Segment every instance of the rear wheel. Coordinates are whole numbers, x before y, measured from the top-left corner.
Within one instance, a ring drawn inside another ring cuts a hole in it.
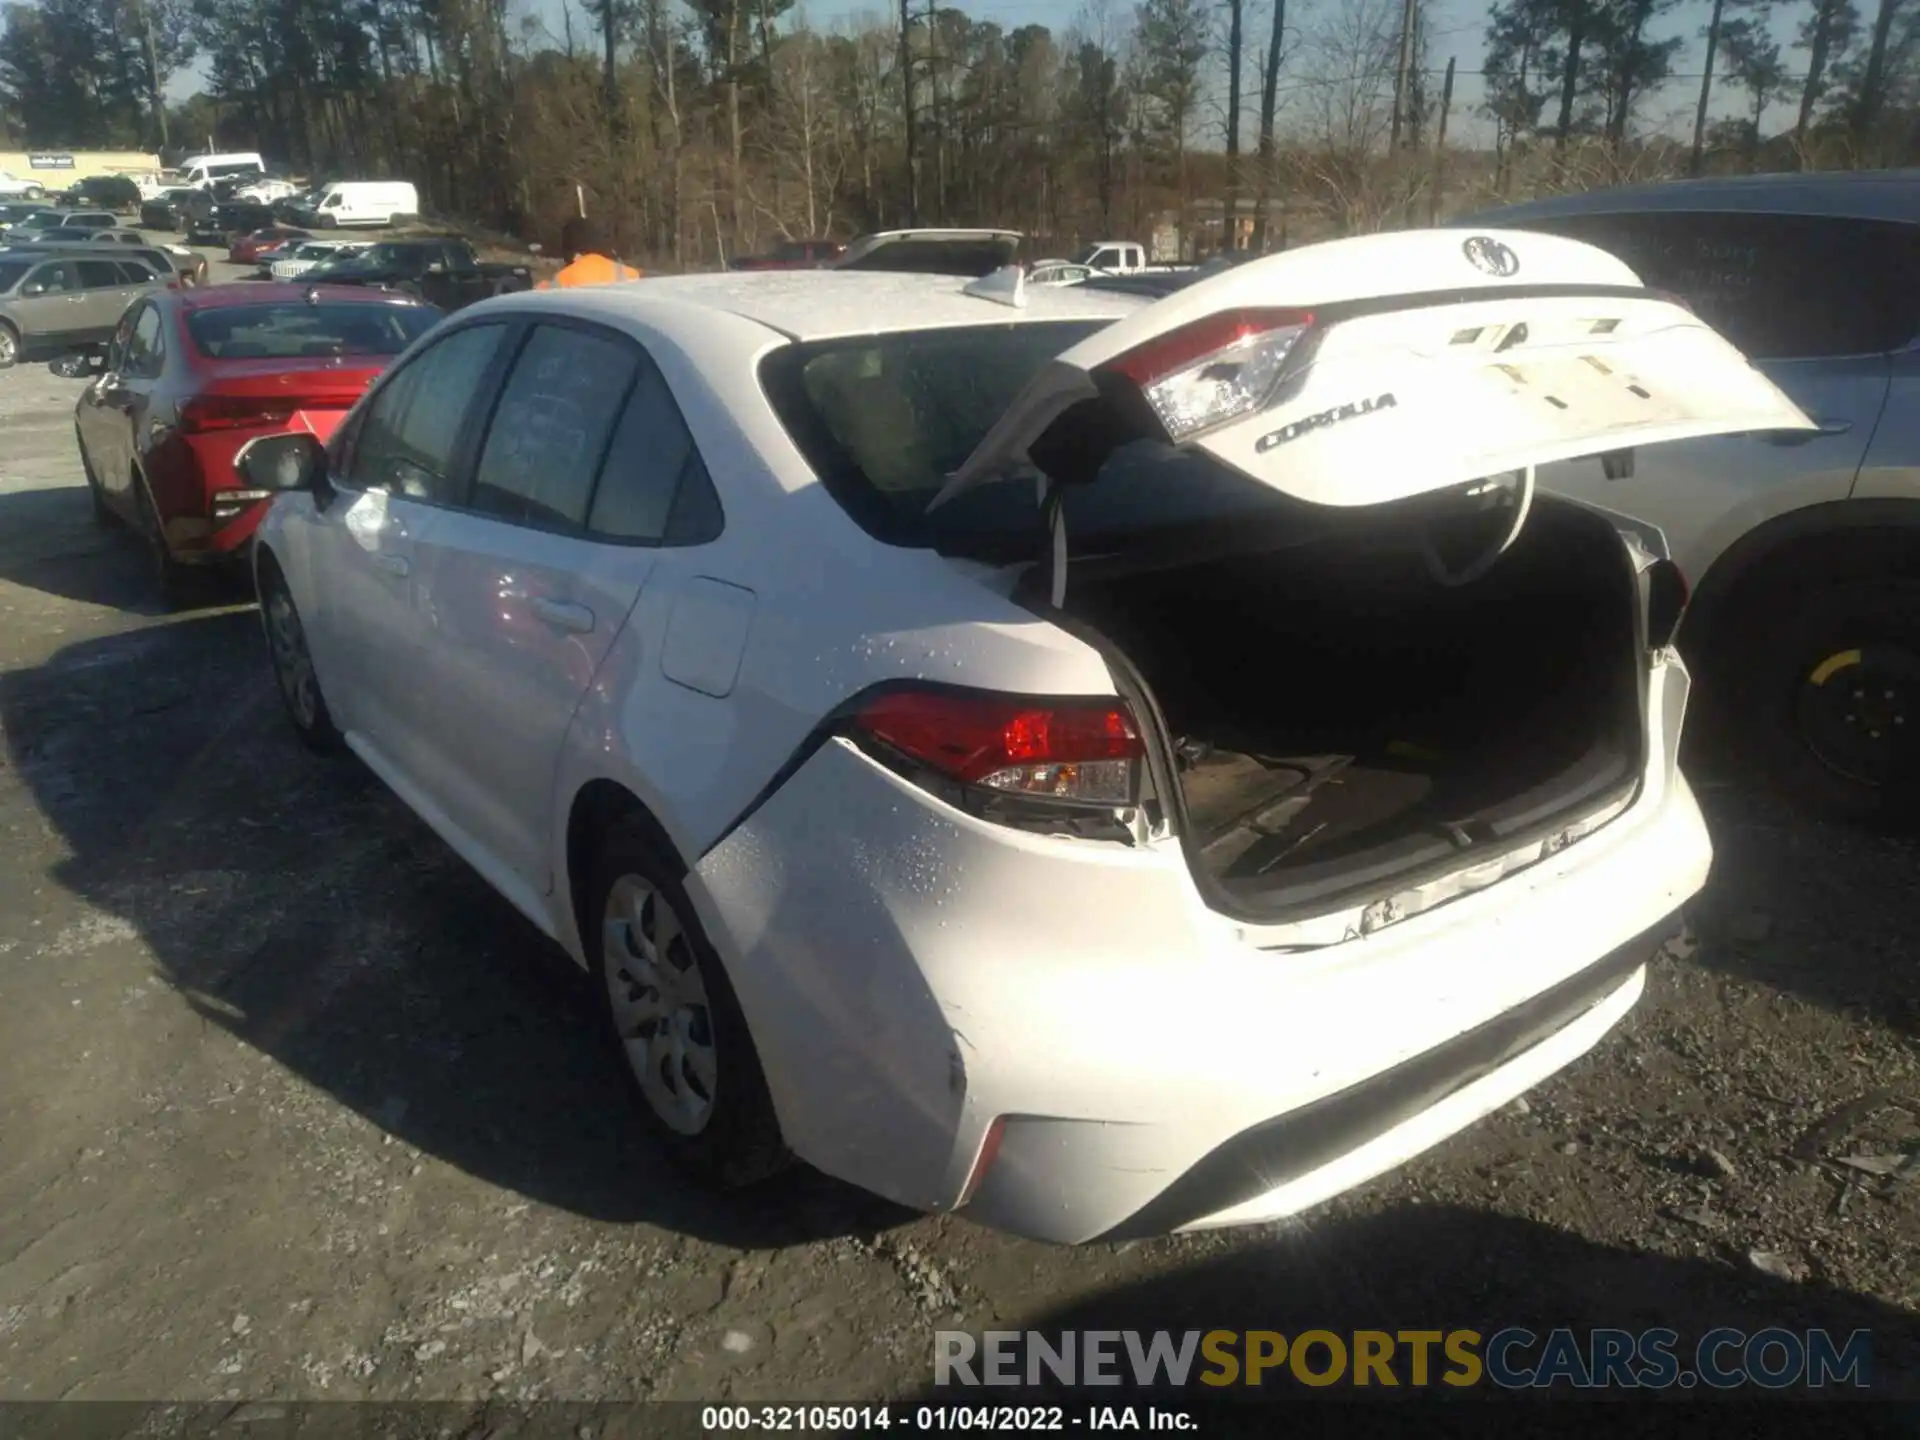
[[[196,578],[191,569],[175,556],[165,536],[164,527],[144,478],[136,473],[132,481],[139,511],[139,535],[147,551],[150,568],[163,601],[170,606],[185,604],[192,599],[196,589]]]
[[[83,440],[76,424],[75,438],[90,499],[92,519],[97,526],[108,529],[116,519],[104,499],[102,488],[87,456]]]
[[[631,1092],[643,1118],[677,1167],[701,1183],[721,1187],[743,1187],[779,1171],[788,1160],[758,1056],[730,983],[683,889],[677,867],[668,863],[632,828],[617,825],[608,835],[597,858],[582,927],[586,955],[597,974],[604,1030],[624,1062]]]
[[[1737,682],[1740,746],[1778,787],[1812,810],[1836,818],[1872,824],[1911,826],[1920,816],[1920,583],[1889,581],[1841,585],[1792,597],[1754,626]]]
[[[300,616],[284,577],[272,561],[263,557],[260,573],[260,607],[277,685],[289,719],[300,741],[317,753],[334,754],[343,749],[343,740],[331,717],[320,687]]]

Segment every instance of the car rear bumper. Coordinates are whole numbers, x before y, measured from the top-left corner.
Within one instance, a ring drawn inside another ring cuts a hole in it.
[[[953,1209],[1030,1238],[1058,1241],[1273,1218],[1318,1202],[1415,1155],[1574,1059],[1630,1009],[1642,983],[1639,968],[1676,910],[1705,883],[1712,849],[1696,803],[1660,743],[1637,802],[1608,824],[1490,885],[1365,935],[1312,948],[1240,926],[1204,906],[1176,842],[1137,847],[1024,834],[947,807],[843,742],[829,741],[691,871],[687,886],[747,1013],[788,1144],[819,1169],[921,1209]],[[1676,664],[1655,672],[1652,734],[1676,742],[1686,676]]]

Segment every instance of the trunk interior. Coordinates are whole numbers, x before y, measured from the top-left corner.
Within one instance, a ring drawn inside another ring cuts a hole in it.
[[[1314,540],[1174,566],[1119,560],[1070,567],[1065,613],[1121,649],[1154,694],[1173,737],[1185,812],[1184,839],[1200,879],[1237,913],[1275,917],[1370,893],[1368,899],[1473,862],[1468,852],[1511,845],[1588,813],[1632,789],[1644,764],[1640,586],[1620,536],[1606,517],[1542,495],[1514,545],[1479,580],[1454,588],[1433,580],[1419,545],[1426,519],[1350,518]],[[1484,523],[1462,553],[1486,547]]]

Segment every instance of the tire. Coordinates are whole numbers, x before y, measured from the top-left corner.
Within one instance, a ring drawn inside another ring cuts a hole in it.
[[[1725,686],[1739,724],[1726,727],[1742,755],[1771,784],[1811,812],[1835,819],[1888,828],[1911,828],[1920,818],[1920,643],[1920,583],[1883,581],[1840,584],[1787,596],[1753,621]]]
[[[321,228],[330,230],[338,228],[339,224],[338,217],[331,215],[322,216],[319,222]]]
[[[117,518],[105,502],[103,493],[97,477],[89,461],[76,424],[75,431],[76,444],[80,457],[84,477],[89,493],[93,523],[98,527],[104,529],[112,528]]]
[[[38,186],[30,186],[24,192],[24,198],[28,200],[39,200],[43,198],[45,193],[43,188]]]
[[[165,539],[163,527],[144,478],[136,472],[132,478],[139,514],[138,534],[148,554],[150,568],[163,603],[171,609],[188,604],[198,594],[198,577],[173,554]]]
[[[297,739],[317,754],[334,755],[344,750],[344,742],[326,704],[304,635],[304,626],[283,575],[271,559],[263,556],[260,568],[260,611],[277,689]]]
[[[682,885],[678,866],[667,863],[631,825],[617,824],[607,834],[596,857],[581,929],[584,949],[594,975],[604,1036],[617,1056],[639,1114],[678,1170],[710,1188],[741,1188],[773,1175],[790,1164],[756,1049],[724,968],[707,939]]]
[[[10,369],[19,362],[20,342],[17,331],[5,321],[0,321],[0,370]]]

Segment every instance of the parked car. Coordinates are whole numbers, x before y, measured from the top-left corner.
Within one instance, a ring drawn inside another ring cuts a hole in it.
[[[0,237],[2,237],[14,226],[39,214],[44,213],[49,207],[42,201],[18,201],[0,203]]]
[[[1568,464],[1541,473],[1543,485],[1659,523],[1694,589],[1679,643],[1700,678],[1705,712],[1726,722],[1710,727],[1778,786],[1818,812],[1861,821],[1911,821],[1920,816],[1912,781],[1920,713],[1920,349],[1920,173],[1895,171],[1749,176],[1597,191],[1514,207],[1476,221],[1564,235],[1601,246],[1625,260],[1646,284],[1678,295],[1749,354],[1762,371],[1819,422],[1818,432],[1729,436],[1638,453],[1628,465]]]
[[[0,200],[37,200],[46,197],[46,188],[43,182],[31,177],[19,178],[5,170],[0,170]]]
[[[292,244],[277,254],[270,264],[270,273],[275,280],[290,280],[307,274],[320,264],[335,260],[349,259],[365,250],[366,242],[311,240]]]
[[[1055,285],[1077,284],[1091,278],[1097,273],[1085,265],[1067,261],[1051,260],[1034,263],[1026,272],[1027,281],[1032,284]]]
[[[0,249],[0,370],[19,362],[65,354],[109,337],[121,314],[136,297],[165,288],[172,275],[163,276],[135,257],[67,250]]]
[[[326,195],[330,186],[319,185],[269,203],[276,223],[305,228],[303,216]]]
[[[64,240],[56,234],[46,238],[9,244],[0,252],[13,255],[61,253],[75,255],[96,255],[106,249],[116,258],[131,258],[141,263],[163,281],[187,285],[198,283],[204,274],[205,261],[188,251],[184,259],[165,247],[151,244],[143,237],[137,237],[136,243],[123,243],[107,237],[133,232],[98,231]]]
[[[782,240],[767,254],[736,257],[728,268],[742,271],[820,268],[844,254],[845,247],[833,240]]]
[[[836,269],[875,270],[970,277],[980,277],[1015,261],[1023,236],[1018,232],[988,229],[944,229],[924,228],[873,233],[856,238],[830,266]]]
[[[284,177],[269,176],[242,184],[235,191],[236,198],[270,204],[300,193],[300,187]]]
[[[170,189],[143,201],[140,211],[140,228],[167,231],[184,230],[196,219],[211,216],[213,202],[211,196],[197,188],[180,187]]]
[[[30,215],[8,226],[7,237],[10,241],[56,235],[63,238],[84,237],[94,231],[116,228],[115,217],[108,212],[90,211],[45,210]]]
[[[350,408],[376,374],[439,318],[433,308],[406,298],[366,292],[247,284],[150,294],[122,317],[106,348],[62,369],[95,376],[76,406],[76,431],[97,520],[128,523],[146,540],[163,593],[179,599],[205,569],[242,562],[268,497],[235,476],[233,457],[250,439],[295,428],[324,433]]]
[[[468,241],[456,236],[423,236],[400,240],[375,242],[353,255],[323,260],[306,273],[308,279],[329,284],[350,284],[383,287],[418,296],[447,312],[453,311],[494,295],[533,288],[531,271],[523,265],[480,263]]]
[[[77,182],[68,193],[70,203],[91,209],[104,210],[120,213],[134,213],[141,207],[142,199],[138,186],[131,177],[114,174],[88,176]]]
[[[228,261],[238,264],[254,264],[260,262],[262,251],[278,248],[288,241],[310,239],[307,231],[271,223],[267,225],[234,237],[229,248]]]
[[[141,231],[129,229],[92,231],[85,239],[93,244],[112,244],[127,247],[127,252],[153,260],[156,268],[164,274],[170,267],[183,285],[203,284],[208,274],[208,262],[204,256],[187,246],[155,241]],[[59,243],[56,235],[47,243]]]
[[[315,748],[350,746],[494,886],[596,976],[604,1029],[666,1151],[695,1175],[729,1184],[764,1176],[790,1155],[896,1201],[1062,1242],[1274,1219],[1362,1182],[1503,1104],[1592,1046],[1636,1001],[1647,961],[1709,869],[1709,838],[1675,757],[1688,678],[1667,643],[1682,596],[1655,529],[1531,488],[1532,465],[1629,443],[1811,423],[1713,331],[1590,246],[1507,233],[1544,292],[1512,292],[1470,263],[1456,236],[1414,231],[1319,245],[1233,269],[1160,304],[1089,289],[905,274],[714,275],[499,298],[443,322],[379,380],[324,449],[307,436],[258,440],[238,461],[246,486],[287,491],[259,527],[255,566],[275,671],[294,729]],[[1205,1041],[1159,1059],[1140,1039],[1190,1020]],[[1508,335],[1504,350],[1452,339],[1470,328]],[[1546,406],[1513,373],[1574,403]]]
[[[209,191],[220,180],[233,179],[242,184],[265,173],[265,162],[257,152],[231,152],[191,156],[181,161],[179,168],[186,186]]]
[[[416,187],[409,182],[373,181],[334,182],[321,189],[309,204],[297,206],[295,212],[296,223],[313,228],[328,229],[339,227],[386,227],[420,214],[420,203]]]

